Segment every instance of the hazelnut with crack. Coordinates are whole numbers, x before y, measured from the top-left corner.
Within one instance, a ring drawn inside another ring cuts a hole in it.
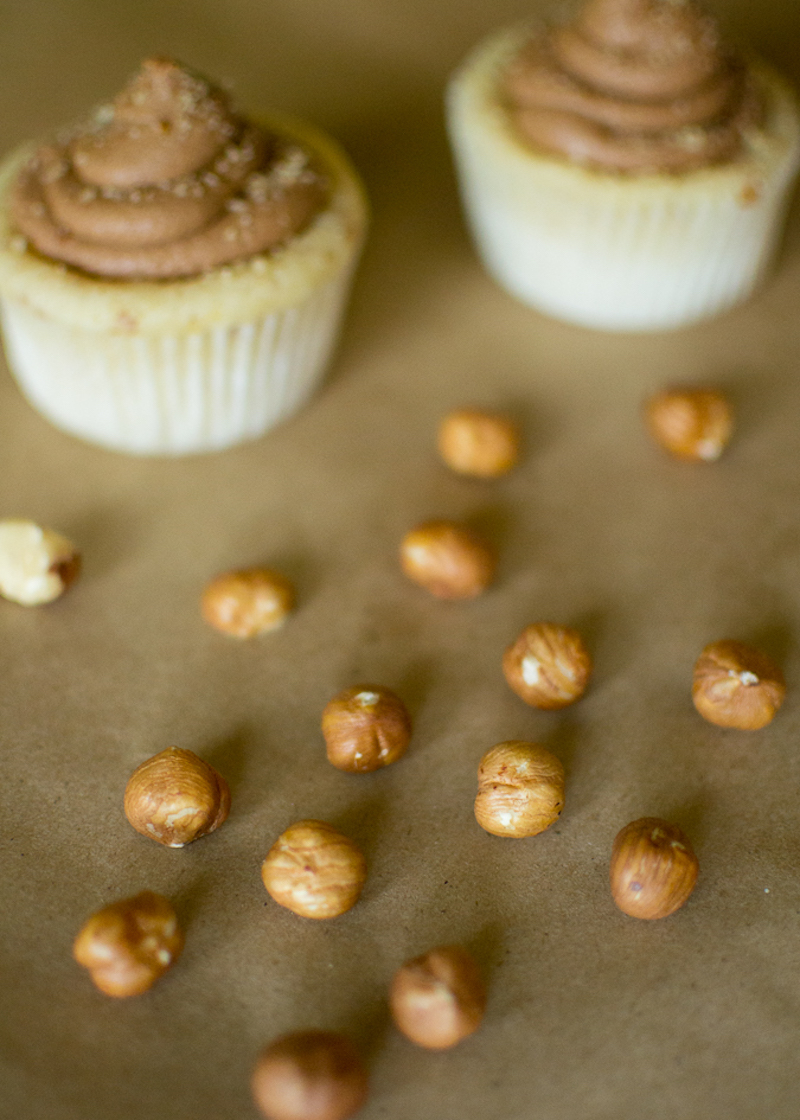
[[[784,700],[786,689],[784,678],[779,668],[764,653],[736,640],[722,640],[710,644],[703,650],[694,667],[692,696],[695,707],[702,717],[720,727],[747,730],[759,729],[770,723]]]
[[[406,752],[411,736],[411,721],[404,702],[388,688],[375,685],[361,685],[345,689],[330,700],[323,711],[322,726],[329,761],[339,769],[352,772],[370,772],[397,761]]]
[[[694,889],[698,873],[698,862],[687,837],[678,827],[658,818],[643,818],[626,825],[615,838],[610,865],[610,885],[615,904],[627,915],[643,919],[659,919],[670,915],[685,903]]]
[[[645,413],[648,429],[655,440],[672,455],[680,459],[711,462],[719,458],[730,440],[733,430],[733,415],[731,406],[725,395],[716,390],[687,388],[676,388],[656,393],[646,404]]]
[[[41,527],[32,521],[21,519],[0,519],[0,596],[25,606],[43,605],[57,599],[79,575],[81,564],[80,554],[72,543],[58,533]]]
[[[276,902],[300,916],[316,919],[333,918],[346,912],[358,901],[366,879],[366,860],[357,845],[329,823],[316,820],[304,820],[294,824],[281,834],[264,859],[261,870],[262,880],[267,891]]]
[[[445,464],[458,473],[486,479],[493,479],[508,473],[516,463],[519,455],[519,433],[515,424],[508,418],[499,414],[476,409],[458,409],[443,417],[438,432],[438,450]]]
[[[448,1049],[473,1033],[481,1024],[486,1004],[486,991],[479,968],[468,950],[456,945],[435,948],[403,965],[396,973],[391,983],[389,999],[391,1013],[397,1027],[416,1045],[435,1050]]]
[[[294,590],[288,580],[279,573],[269,569],[255,568],[225,573],[214,578],[205,588],[201,602],[201,609],[204,620],[216,629],[232,637],[247,639],[275,630],[283,625],[294,604]]]
[[[73,955],[76,961],[88,970],[95,985],[107,995],[122,998],[143,993],[176,962],[183,947],[183,938],[174,909],[167,899],[154,892],[146,890],[133,897],[118,901],[93,914],[83,926],[73,946]]]
[[[358,1052],[346,1037],[330,1032],[307,1030],[285,1035],[271,1043],[261,1054],[252,1073],[251,1086],[254,1100],[266,1120],[348,1120],[366,1101],[368,1089],[368,1075]]]
[[[514,692],[529,705],[546,710],[556,710],[569,705],[581,697],[587,685],[592,669],[591,659],[579,633],[574,629],[547,622],[528,625],[503,654],[502,667],[507,682]]]
[[[496,745],[482,757],[478,771],[478,789],[474,809],[477,822],[485,831],[498,836],[520,838],[534,836],[550,827],[561,815],[564,805],[565,778],[562,764],[552,753],[537,744],[523,741],[508,741]]]
[[[400,556],[402,569],[409,578],[438,598],[455,600],[475,598],[487,589],[494,577],[496,561],[493,549],[467,526],[447,520],[435,520],[421,524],[406,534],[401,543]]]
[[[227,819],[230,807],[230,792],[226,780],[211,766],[189,750],[171,747],[148,759],[137,767],[127,783],[124,798],[124,812],[129,822],[139,833],[166,846],[177,848],[214,831]]]

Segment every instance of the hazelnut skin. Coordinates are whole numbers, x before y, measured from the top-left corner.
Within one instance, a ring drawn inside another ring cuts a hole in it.
[[[57,599],[79,576],[82,557],[73,544],[58,533],[41,527],[32,521],[21,519],[0,519],[0,596],[24,606],[44,605]]]
[[[420,525],[406,534],[401,544],[400,555],[402,569],[409,578],[438,598],[455,600],[476,598],[490,585],[494,577],[496,562],[494,551],[479,536],[466,526],[451,521],[435,520]]]
[[[302,1031],[279,1038],[262,1052],[253,1071],[251,1085],[254,1100],[267,1120],[345,1120],[356,1112],[366,1100],[368,1089],[368,1076],[360,1057],[348,1039],[336,1034],[320,1031]]]
[[[262,864],[261,875],[265,888],[275,901],[300,916],[316,919],[332,918],[343,914],[353,906],[360,896],[366,879],[366,862],[362,853],[353,841],[326,822],[305,819],[290,826],[272,846]]]
[[[625,826],[615,838],[610,865],[610,886],[617,907],[631,917],[652,920],[669,916],[685,903],[694,889],[698,873],[698,862],[688,839],[678,827],[658,818],[642,818]]]
[[[93,914],[80,931],[73,946],[73,958],[88,970],[95,985],[107,995],[123,998],[144,993],[178,958],[183,946],[183,934],[179,928],[175,912],[168,900],[153,892],[145,890],[133,897],[118,901]]]
[[[508,473],[516,463],[519,453],[519,433],[515,424],[509,419],[499,414],[476,409],[460,409],[447,414],[441,422],[438,432],[438,450],[445,464],[458,473],[486,479],[496,478]]]
[[[145,760],[132,774],[125,789],[124,812],[129,822],[139,833],[166,846],[177,848],[214,831],[227,819],[230,807],[230,792],[227,782],[216,770],[189,750],[171,747]]]
[[[268,569],[254,568],[225,573],[214,578],[204,589],[201,602],[201,609],[204,620],[219,631],[236,638],[248,639],[281,627],[294,606],[294,590],[288,580],[280,574]]]
[[[585,690],[592,670],[591,658],[579,633],[574,629],[547,622],[528,625],[503,654],[502,667],[507,683],[520,698],[533,707],[548,710],[558,710],[578,700]]]
[[[695,665],[692,689],[692,698],[697,711],[708,721],[720,727],[755,731],[769,724],[784,700],[786,688],[782,672],[766,655],[742,642],[731,640],[722,640],[706,646]]]
[[[477,822],[485,831],[498,836],[520,838],[534,836],[550,827],[560,816],[564,806],[564,771],[561,762],[548,750],[534,743],[521,741],[507,741],[494,746],[482,758],[478,771],[478,789],[474,809]]]
[[[322,730],[326,744],[328,760],[339,769],[352,772],[370,772],[397,761],[406,752],[411,736],[411,720],[403,701],[386,687],[373,685],[359,685],[344,690],[330,700],[323,711]]]
[[[428,1049],[439,1050],[450,1048],[477,1030],[482,1020],[486,1004],[486,991],[478,966],[466,949],[456,945],[435,948],[421,956],[407,962],[397,971],[391,983],[389,999],[391,1013],[397,1027],[413,1042]]]
[[[661,446],[677,458],[696,461],[714,461],[719,458],[730,440],[733,429],[733,412],[727,399],[720,391],[704,389],[675,388],[657,393],[646,403],[645,414],[650,433]]]

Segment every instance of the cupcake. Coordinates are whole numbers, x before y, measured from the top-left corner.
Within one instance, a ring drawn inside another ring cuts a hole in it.
[[[295,412],[319,384],[332,351],[367,217],[360,181],[338,147],[312,127],[271,115],[251,122],[234,111],[225,92],[169,59],[151,58],[109,106],[44,145],[14,152],[0,168],[0,304],[8,364],[30,402],[59,428],[112,449],[143,454],[179,454],[220,449],[257,436]]]
[[[724,41],[714,21],[691,0],[588,0],[571,20],[555,26],[507,28],[481,44],[454,76],[448,91],[448,120],[466,212],[482,259],[495,280],[526,303],[565,321],[608,330],[648,330],[678,327],[715,315],[747,298],[763,279],[773,260],[800,154],[800,117],[791,89],[774,71],[759,60],[743,56]]]

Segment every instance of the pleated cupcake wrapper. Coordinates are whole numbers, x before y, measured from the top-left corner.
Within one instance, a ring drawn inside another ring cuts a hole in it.
[[[510,47],[501,43],[458,75],[449,90],[449,123],[465,209],[483,263],[498,282],[521,300],[555,317],[586,326],[612,330],[647,330],[678,327],[715,315],[747,298],[761,281],[773,260],[786,209],[788,189],[798,164],[798,126],[784,102],[781,125],[787,133],[765,159],[749,159],[717,176],[713,171],[638,179],[599,175],[529,151],[511,136],[501,108],[488,104],[488,73],[493,73]]]
[[[82,438],[118,451],[173,455],[218,450],[258,436],[299,410],[321,382],[336,340],[352,271],[349,267],[298,305],[245,324],[212,327],[192,334],[114,335],[67,326],[7,298],[1,303],[9,365],[28,400],[55,425]]]

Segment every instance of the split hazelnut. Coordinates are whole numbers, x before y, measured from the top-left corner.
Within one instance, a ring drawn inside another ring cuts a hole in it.
[[[688,839],[678,827],[658,818],[643,818],[626,825],[615,838],[610,865],[610,885],[615,904],[629,916],[644,919],[658,919],[670,915],[684,904],[692,892],[698,875],[698,862]]]
[[[551,752],[534,743],[522,741],[507,741],[494,746],[482,758],[478,771],[478,789],[474,809],[477,822],[485,831],[498,836],[520,838],[534,836],[550,827],[560,816],[564,806],[565,777],[562,764]]]
[[[30,606],[46,604],[58,598],[77,577],[80,571],[81,557],[73,544],[58,533],[41,527],[29,520],[17,519],[0,520],[0,595],[22,605]]]
[[[779,668],[763,653],[741,642],[733,640],[722,640],[708,645],[702,652],[694,668],[692,698],[697,711],[708,721],[718,726],[746,730],[759,729],[769,724],[784,700],[786,688],[783,676]]]
[[[400,556],[402,569],[408,577],[439,599],[469,599],[479,596],[492,583],[496,565],[495,553],[490,546],[468,527],[451,521],[439,520],[421,524],[406,535],[401,543]]]
[[[733,429],[733,414],[729,401],[720,391],[706,389],[676,388],[657,393],[647,402],[645,412],[647,424],[651,434],[658,443],[675,457],[688,460],[713,461],[719,458],[730,440]]]
[[[411,1041],[425,1048],[437,1050],[450,1048],[474,1032],[482,1021],[486,1004],[486,991],[478,966],[465,948],[456,945],[436,948],[404,964],[394,976],[390,989],[390,1009],[396,1025]]]
[[[294,590],[289,581],[279,573],[268,569],[255,568],[221,574],[212,580],[204,590],[201,603],[202,616],[207,623],[224,633],[237,638],[246,639],[274,630],[283,625],[294,604]]]
[[[267,1120],[345,1120],[356,1112],[366,1100],[368,1089],[368,1076],[358,1052],[347,1038],[333,1033],[309,1030],[286,1035],[276,1040],[261,1053],[253,1072],[251,1084],[254,1100]]]
[[[515,465],[519,452],[519,433],[515,424],[508,418],[499,414],[475,409],[460,409],[450,413],[443,418],[438,431],[438,450],[444,462],[453,470],[459,473],[487,479],[504,475]]]
[[[355,843],[331,825],[317,820],[303,820],[289,827],[272,846],[262,864],[261,875],[265,888],[276,902],[301,916],[317,919],[331,918],[343,914],[355,904],[361,894],[366,878],[366,860]]]
[[[88,970],[95,985],[107,995],[122,998],[143,993],[177,960],[183,947],[183,938],[174,909],[167,899],[151,891],[146,890],[133,897],[115,902],[91,916],[80,931],[73,947],[73,955],[76,961]]]
[[[406,752],[411,734],[411,721],[403,701],[386,687],[373,685],[361,685],[346,689],[330,700],[323,711],[322,730],[326,743],[328,760],[338,769],[354,772],[370,772],[397,761]]]
[[[591,658],[577,630],[543,621],[526,627],[513,644],[505,650],[502,665],[507,683],[520,698],[533,707],[549,710],[557,710],[574,702],[583,694],[592,670]]]
[[[124,797],[124,812],[129,822],[139,833],[169,847],[178,848],[215,830],[226,820],[230,807],[230,792],[227,782],[217,771],[190,750],[171,747],[144,761],[132,774],[127,784]]]

